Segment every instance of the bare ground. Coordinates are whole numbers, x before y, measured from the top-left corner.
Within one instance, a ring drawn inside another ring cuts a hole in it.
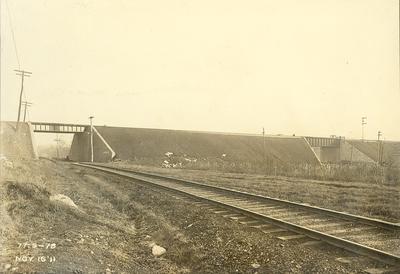
[[[224,218],[200,207],[193,206],[191,201],[173,197],[169,194],[152,190],[127,180],[112,176],[108,176],[64,163],[56,163],[45,160],[15,163],[13,168],[2,168],[0,188],[1,213],[0,238],[1,249],[0,260],[0,272],[17,272],[34,271],[47,273],[245,273],[356,273],[378,264],[367,260],[357,260],[351,264],[344,264],[336,260],[337,257],[348,256],[347,252],[325,245],[314,247],[301,247],[297,241],[284,242],[271,235]],[[78,208],[70,207],[48,199],[54,194],[63,194],[71,198]],[[154,257],[149,246],[152,242],[165,247],[167,251],[162,257]],[[24,255],[29,262],[21,261]],[[46,262],[39,262],[44,257]]]

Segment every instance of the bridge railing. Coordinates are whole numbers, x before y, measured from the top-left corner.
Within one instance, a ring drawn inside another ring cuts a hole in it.
[[[33,130],[34,132],[53,133],[77,133],[84,132],[86,127],[89,125],[73,124],[58,123],[38,122],[32,122]]]
[[[336,138],[318,137],[310,137],[308,136],[304,138],[306,138],[311,147],[338,147],[340,144],[340,138]]]

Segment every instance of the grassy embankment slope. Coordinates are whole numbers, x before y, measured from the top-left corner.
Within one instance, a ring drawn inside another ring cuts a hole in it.
[[[378,161],[379,149],[381,149],[382,157],[382,161],[387,163],[391,163],[397,159],[393,157],[400,154],[400,142],[385,141],[380,144],[376,141],[349,140],[347,141],[360,151],[375,161]]]
[[[398,171],[385,168],[381,168],[369,163],[355,163],[351,165],[332,164],[325,166],[319,166],[318,161],[312,150],[301,137],[265,137],[265,160],[264,156],[264,139],[260,136],[226,134],[172,130],[130,128],[99,126],[96,128],[117,154],[117,158],[130,161],[132,163],[160,167],[167,161],[166,167],[171,167],[195,169],[217,170],[221,171],[278,175],[323,180],[360,181],[378,182],[385,181],[395,181],[398,177]],[[94,157],[95,161],[110,161],[110,152],[96,135],[94,144],[95,150]],[[77,155],[83,152],[82,147],[88,148],[89,134],[83,134],[75,140],[71,151]],[[171,156],[166,156],[166,152],[173,152]],[[85,154],[88,160],[88,149]]]
[[[192,158],[205,161],[215,161],[260,163],[264,161],[263,137],[258,136],[210,133],[173,130],[132,128],[112,127],[96,127],[100,133],[115,151],[120,159],[129,160],[140,160],[145,162],[161,164],[166,152],[173,152],[175,157]],[[267,162],[288,163],[302,163],[317,164],[318,160],[302,138],[298,137],[265,137],[265,156]],[[104,154],[104,151],[96,151],[98,155]],[[97,148],[105,150],[99,143]]]
[[[139,192],[132,183],[126,184],[111,180],[98,178],[68,164],[58,163],[43,159],[35,161],[13,161],[13,167],[1,165],[0,196],[0,272],[78,273],[178,273],[183,270],[171,259],[158,259],[151,254],[150,241],[166,244],[157,234],[174,240],[174,245],[168,245],[168,258],[173,258],[182,246],[182,242],[175,238],[177,231],[169,222],[159,217],[139,203],[135,202],[131,195]],[[60,194],[67,195],[78,207],[67,205],[52,198]],[[125,187],[132,187],[132,190]]]

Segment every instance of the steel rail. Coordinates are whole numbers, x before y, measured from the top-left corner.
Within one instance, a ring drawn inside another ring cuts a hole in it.
[[[177,192],[186,196],[211,203],[221,207],[226,208],[252,218],[275,225],[282,228],[307,236],[311,238],[325,242],[337,247],[389,264],[394,265],[400,265],[400,257],[396,255],[361,244],[334,236],[299,225],[288,222],[247,209],[241,207],[228,204],[196,195],[183,190],[163,185],[144,178],[137,177],[135,176],[146,175],[153,176],[159,179],[175,180],[175,178],[152,174],[147,174],[142,172],[138,172],[127,169],[114,168],[103,165],[82,163],[74,163],[74,165],[90,168],[112,174],[142,182],[170,191]],[[193,182],[188,182],[184,180],[178,179],[176,181],[201,187],[208,187],[210,186]],[[212,187],[214,190],[226,192],[228,189],[217,187]],[[259,199],[259,194],[254,196]],[[246,193],[238,192],[241,194],[248,194]],[[231,193],[236,193],[236,190]]]
[[[117,170],[135,173],[136,174],[161,179],[166,179],[192,185],[198,186],[212,190],[218,190],[226,192],[234,195],[261,200],[264,201],[268,201],[291,206],[306,210],[324,214],[330,216],[340,218],[346,220],[355,221],[359,223],[370,225],[394,231],[400,231],[400,224],[385,221],[367,217],[352,214],[324,208],[294,202],[276,198],[246,192],[212,185],[199,183],[194,181],[167,176],[151,173],[133,170],[125,168],[113,167],[108,166],[103,164],[94,163],[82,163],[95,166],[110,168]]]

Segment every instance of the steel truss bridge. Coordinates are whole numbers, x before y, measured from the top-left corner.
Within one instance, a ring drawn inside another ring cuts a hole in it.
[[[34,132],[49,133],[79,133],[84,132],[87,127],[90,125],[74,124],[58,123],[38,122],[31,122],[33,129]]]

